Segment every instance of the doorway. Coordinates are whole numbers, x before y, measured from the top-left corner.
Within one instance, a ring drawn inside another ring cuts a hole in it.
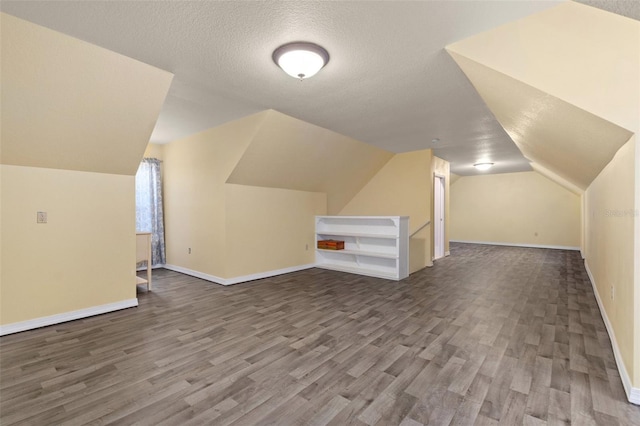
[[[445,180],[444,176],[436,175],[434,177],[434,219],[433,223],[434,229],[434,261],[445,256],[445,224],[444,220],[445,216]]]

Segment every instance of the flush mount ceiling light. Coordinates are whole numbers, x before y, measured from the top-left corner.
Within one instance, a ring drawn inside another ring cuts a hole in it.
[[[484,171],[490,169],[493,165],[495,163],[485,162],[481,162],[483,163],[478,163],[474,164],[474,167],[479,170],[482,171]]]
[[[278,47],[273,53],[272,57],[274,62],[289,75],[300,80],[308,78],[314,75],[328,63],[329,59],[329,54],[323,47],[309,42],[293,42]]]

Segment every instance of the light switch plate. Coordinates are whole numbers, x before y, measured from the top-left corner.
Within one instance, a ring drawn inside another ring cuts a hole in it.
[[[47,223],[47,212],[37,212],[37,223]]]

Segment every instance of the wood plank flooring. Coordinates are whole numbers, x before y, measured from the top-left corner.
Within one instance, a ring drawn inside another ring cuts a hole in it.
[[[37,425],[124,424],[159,425],[520,425],[640,425],[640,408],[626,402],[609,340],[579,254],[569,251],[452,244],[451,256],[399,282],[316,269],[225,287],[166,270],[154,271],[154,292],[139,287],[139,307],[0,338],[0,423]]]

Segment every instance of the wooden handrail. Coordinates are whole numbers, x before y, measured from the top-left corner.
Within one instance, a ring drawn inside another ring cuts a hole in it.
[[[410,238],[411,238],[415,235],[421,230],[430,224],[431,222],[432,221],[428,220],[412,233],[409,237]]]

